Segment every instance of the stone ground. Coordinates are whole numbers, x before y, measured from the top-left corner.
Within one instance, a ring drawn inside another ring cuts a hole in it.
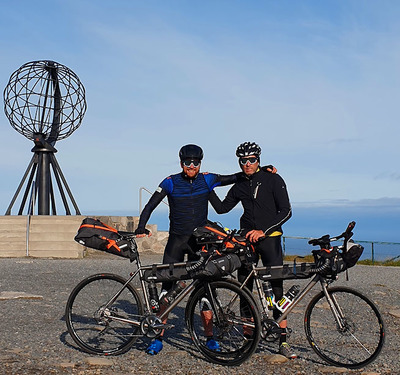
[[[276,344],[261,343],[256,353],[246,362],[238,367],[224,367],[208,363],[196,350],[189,337],[184,322],[184,306],[179,306],[171,316],[170,322],[175,324],[175,328],[166,334],[164,350],[158,355],[153,357],[145,354],[144,350],[148,343],[148,339],[140,339],[127,354],[114,357],[95,357],[81,351],[70,338],[65,325],[64,312],[66,301],[73,287],[84,278],[92,274],[102,272],[112,272],[126,277],[133,266],[127,260],[99,253],[83,259],[75,260],[16,258],[0,260],[0,374],[32,375],[37,374],[75,374],[79,375],[92,374],[118,375],[133,374],[162,374],[166,372],[181,374],[304,374],[400,374],[400,268],[384,267],[356,266],[350,272],[350,281],[346,282],[343,275],[337,284],[342,283],[362,291],[376,302],[385,320],[387,334],[385,347],[375,362],[360,370],[349,370],[328,366],[313,352],[306,340],[302,321],[306,300],[294,311],[289,321],[293,331],[290,341],[299,356],[298,360],[289,361],[278,355]],[[143,253],[141,257],[143,264],[160,262],[161,254]]]

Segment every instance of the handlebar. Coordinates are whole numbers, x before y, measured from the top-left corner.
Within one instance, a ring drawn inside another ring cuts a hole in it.
[[[309,240],[308,243],[309,244],[313,246],[317,246],[318,245],[322,248],[328,249],[331,247],[330,242],[332,241],[336,241],[342,238],[344,238],[344,246],[353,235],[352,229],[353,230],[354,228],[356,223],[357,222],[353,221],[348,224],[348,225],[345,231],[341,234],[337,236],[331,237],[329,235],[325,235],[319,238],[315,239],[314,238]]]

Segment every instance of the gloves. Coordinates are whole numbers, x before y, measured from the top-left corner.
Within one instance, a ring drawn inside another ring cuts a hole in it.
[[[261,167],[262,170],[266,172],[269,172],[274,174],[277,173],[277,169],[272,165],[269,165]]]
[[[135,230],[134,234],[137,235],[143,235],[141,234],[149,235],[150,233],[150,231],[144,228],[139,228],[139,227]]]

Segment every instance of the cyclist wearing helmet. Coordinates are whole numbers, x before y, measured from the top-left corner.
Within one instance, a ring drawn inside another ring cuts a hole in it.
[[[218,214],[229,212],[241,201],[244,211],[240,219],[240,226],[248,239],[255,244],[255,248],[261,259],[264,266],[278,266],[283,265],[283,255],[281,243],[282,226],[291,216],[291,207],[285,182],[278,174],[266,173],[260,166],[260,159],[261,149],[255,142],[246,142],[239,145],[236,151],[236,155],[239,159],[239,164],[246,177],[238,180],[231,188],[222,202],[214,192],[210,195],[210,202]],[[286,328],[281,333],[279,352],[289,358],[297,358],[286,341],[286,330],[287,322],[285,319],[281,324],[281,328]],[[283,297],[283,280],[270,280],[276,301]],[[249,273],[244,267],[238,271],[239,281],[243,282]],[[279,318],[279,311],[274,309],[274,318]],[[253,280],[249,281],[248,287],[252,290]]]
[[[163,180],[142,211],[135,234],[139,237],[152,234],[145,227],[153,211],[167,195],[168,200],[170,224],[168,240],[164,251],[163,264],[182,262],[188,253],[188,260],[197,260],[195,244],[191,235],[195,228],[205,225],[207,220],[209,194],[215,187],[233,184],[239,179],[244,177],[241,172],[231,175],[221,175],[210,173],[200,173],[201,160],[203,159],[203,150],[198,146],[191,143],[182,147],[179,152],[180,164],[183,172],[171,175]],[[150,354],[157,354],[162,348],[162,343],[160,339],[155,339],[146,351]],[[212,350],[219,350],[219,345],[212,337],[212,332],[206,333],[208,339],[207,346]],[[174,282],[162,282],[163,293],[169,290],[173,287]],[[275,173],[277,171],[272,166],[262,167]]]

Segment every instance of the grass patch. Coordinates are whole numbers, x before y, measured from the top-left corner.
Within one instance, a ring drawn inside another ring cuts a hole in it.
[[[300,257],[296,255],[288,255],[284,257],[285,262],[286,261],[294,261],[295,258],[297,260],[295,261],[299,263],[303,262],[314,263],[314,259],[313,255],[309,255],[302,257]]]
[[[400,260],[395,260],[377,261],[373,261],[369,259],[358,261],[357,264],[366,265],[370,265],[389,266],[393,266],[400,267]]]

